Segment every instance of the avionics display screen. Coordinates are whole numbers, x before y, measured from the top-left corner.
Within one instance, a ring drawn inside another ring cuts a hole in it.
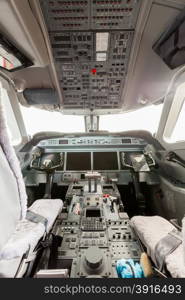
[[[93,169],[96,170],[118,170],[118,162],[117,153],[115,152],[94,152],[93,155],[93,164],[94,162]]]
[[[59,144],[67,145],[68,144],[68,140],[59,140]]]
[[[76,171],[91,170],[91,153],[89,152],[68,152],[67,155],[67,159],[66,170],[72,171],[72,170]]]
[[[87,209],[86,212],[86,217],[94,217],[98,218],[102,216],[101,215],[100,210],[96,209]]]

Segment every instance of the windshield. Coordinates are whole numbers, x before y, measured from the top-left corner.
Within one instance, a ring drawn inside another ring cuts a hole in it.
[[[157,132],[161,115],[162,113],[163,104],[159,104],[161,105],[152,105],[132,112],[128,112],[123,114],[109,115],[101,116],[100,119],[100,130],[107,130],[111,132],[127,131],[134,130],[146,130],[153,134]]]
[[[68,133],[73,132],[85,132],[84,116],[67,115],[63,115],[59,112],[51,112],[31,107],[29,108],[21,106],[21,109],[27,132],[30,135],[43,131],[55,131]],[[100,116],[100,126],[99,130],[104,130],[112,132],[126,131],[133,130],[147,130],[153,134],[157,131],[162,110],[163,104],[159,105],[152,105],[135,111],[122,114],[106,115]]]
[[[28,135],[32,135],[42,131],[65,132],[63,133],[78,132],[85,132],[85,127],[84,118],[83,116],[67,115],[63,115],[59,112],[54,112],[46,111],[44,110],[31,107],[25,107],[21,106],[21,109],[24,121]]]

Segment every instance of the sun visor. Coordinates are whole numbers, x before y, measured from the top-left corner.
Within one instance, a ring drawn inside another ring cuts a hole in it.
[[[25,89],[23,93],[26,100],[28,104],[33,106],[40,105],[59,105],[60,101],[59,100],[58,94],[56,91],[56,90],[48,88],[42,89],[37,89],[30,88],[26,89]]]
[[[33,65],[32,61],[26,56],[8,39],[1,33],[0,34],[0,68],[9,72],[12,72],[29,67]]]
[[[185,64],[185,8],[177,17],[174,22],[161,36],[158,41],[154,44],[153,49],[161,58],[171,69],[174,69]]]

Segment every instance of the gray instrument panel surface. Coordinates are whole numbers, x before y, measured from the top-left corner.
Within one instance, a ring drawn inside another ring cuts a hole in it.
[[[95,137],[91,137],[87,136],[89,137],[71,137],[52,139],[42,140],[38,145],[38,146],[43,147],[59,147],[64,148],[68,146],[74,146],[72,147],[79,146],[94,146],[99,147],[104,145],[107,146],[107,145],[116,146],[120,145],[127,146],[131,145],[138,146],[146,146],[147,144],[143,139],[130,137],[117,137],[111,136],[107,137],[105,136],[100,137],[96,136]]]
[[[76,184],[71,184],[68,190],[67,197],[69,203],[68,213],[65,220],[62,220],[61,226],[58,227],[57,235],[61,236],[63,239],[62,243],[58,249],[58,261],[66,262],[71,261],[70,270],[70,277],[117,277],[115,265],[117,260],[122,259],[128,259],[132,258],[136,261],[140,260],[142,249],[130,226],[128,215],[125,213],[119,214],[119,205],[117,201],[115,201],[114,216],[112,216],[111,209],[111,197],[118,200],[121,198],[118,191],[112,183],[112,191],[109,185],[109,195],[103,194],[103,185],[98,182],[98,191],[102,190],[102,193],[95,194],[86,192],[87,182],[80,182],[79,189],[74,188]],[[94,217],[89,217],[87,210],[93,211],[95,215]],[[95,213],[99,210],[99,218]],[[78,196],[72,192],[77,191]],[[106,196],[110,200],[105,201]],[[82,185],[84,185],[82,190]]]

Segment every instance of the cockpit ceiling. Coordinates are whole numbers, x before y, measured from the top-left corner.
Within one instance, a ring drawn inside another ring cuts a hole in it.
[[[122,95],[125,83],[134,34],[141,4],[141,0],[79,0],[40,0],[42,10],[49,36],[59,81],[63,98],[63,109],[88,109],[92,110],[105,109],[120,109],[122,106]]]

